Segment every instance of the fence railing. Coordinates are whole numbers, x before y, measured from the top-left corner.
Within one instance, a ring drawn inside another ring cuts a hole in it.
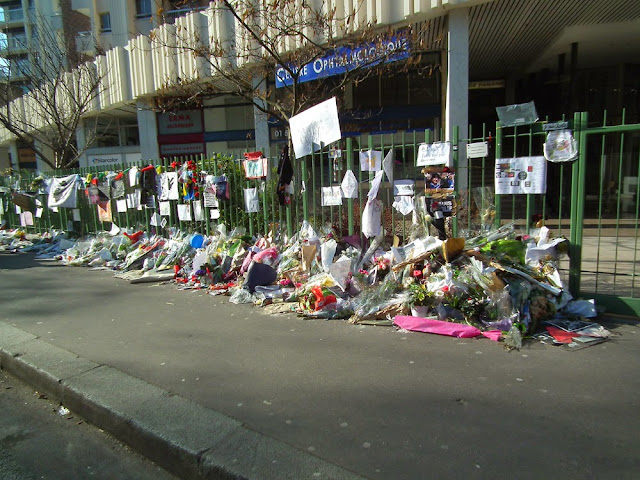
[[[496,159],[542,155],[547,132],[542,121],[532,125],[504,128],[499,123],[469,128],[468,138],[459,138],[456,130],[452,142],[452,168],[456,177],[454,193],[455,213],[446,225],[449,235],[470,237],[508,223],[513,223],[524,235],[544,224],[556,235],[570,239],[570,264],[561,265],[560,270],[574,295],[584,291],[636,299],[640,296],[637,265],[638,223],[640,208],[640,125],[624,125],[607,125],[606,115],[601,123],[590,125],[585,114],[576,114],[573,118],[563,119],[579,144],[580,158],[575,162],[547,163],[546,194],[495,195]],[[247,179],[242,168],[243,151],[220,152],[207,157],[181,157],[160,160],[152,164],[170,171],[173,165],[194,161],[198,171],[229,178],[229,200],[220,200],[215,217],[210,216],[213,208],[203,208],[204,217],[186,222],[179,219],[178,206],[203,199],[172,201],[164,226],[152,226],[153,208],[117,210],[117,202],[111,200],[112,222],[121,227],[163,232],[170,228],[203,233],[211,232],[220,222],[232,227],[244,227],[249,235],[270,234],[291,237],[306,220],[319,230],[328,225],[340,236],[359,236],[361,246],[368,243],[362,232],[362,216],[371,181],[376,173],[360,169],[359,153],[363,151],[380,150],[383,156],[394,149],[393,179],[415,180],[415,195],[425,195],[425,177],[416,163],[420,145],[442,139],[441,132],[417,130],[409,132],[385,132],[348,137],[303,159],[291,159],[294,173],[293,192],[285,205],[279,202],[277,192],[279,154],[268,159],[269,175],[263,179]],[[53,228],[85,234],[110,229],[112,224],[101,222],[96,207],[82,194],[76,211],[61,209],[56,212],[46,208],[46,197],[37,191],[34,172],[21,171],[0,178],[5,219],[11,228],[21,225],[7,188],[33,192],[42,206],[29,229],[41,232]],[[413,232],[412,214],[404,215],[393,209],[393,185],[385,176],[377,197],[383,202],[382,221],[385,233],[401,242],[408,242]],[[342,205],[322,207],[322,187],[340,186],[346,170],[352,170],[358,182],[358,198],[343,199]],[[135,163],[76,169],[55,172],[56,177],[73,174],[98,176],[107,171],[125,171],[133,166],[144,167],[150,162]],[[477,158],[460,158],[461,147],[478,142],[487,142],[487,154]],[[246,213],[243,189],[257,188],[260,207],[258,213]]]

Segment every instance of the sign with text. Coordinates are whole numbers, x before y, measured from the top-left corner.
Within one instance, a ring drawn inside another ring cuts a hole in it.
[[[111,165],[115,164],[122,163],[122,156],[119,154],[88,154],[87,157],[88,166],[94,166]]]
[[[298,83],[302,83],[332,76],[339,75],[358,68],[368,68],[378,64],[402,60],[409,58],[409,41],[406,34],[397,34],[376,44],[372,42],[355,47],[338,47],[331,54],[317,59],[300,67],[291,67],[298,75]],[[284,66],[277,66],[275,76],[276,88],[293,85],[293,78]]]
[[[467,146],[467,158],[480,158],[488,156],[488,142],[484,141],[485,142],[481,142],[469,143]]]
[[[200,133],[203,131],[202,112],[201,110],[186,110],[184,111],[158,114],[158,135],[168,135],[192,133]]]
[[[205,152],[204,143],[190,143],[188,144],[166,144],[160,145],[160,153],[162,156],[183,155],[201,154]]]

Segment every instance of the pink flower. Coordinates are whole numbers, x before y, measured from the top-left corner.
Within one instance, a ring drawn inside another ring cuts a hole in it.
[[[449,286],[445,285],[446,286],[443,286],[441,290],[446,293],[447,292],[449,292]]]
[[[417,278],[422,276],[422,271],[420,270],[414,270],[413,272],[413,276]]]

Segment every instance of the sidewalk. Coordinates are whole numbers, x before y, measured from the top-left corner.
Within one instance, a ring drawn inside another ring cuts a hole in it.
[[[177,291],[173,285],[133,284],[112,277],[110,272],[68,267],[55,262],[37,262],[30,256],[0,254],[0,366],[60,399],[65,406],[128,443],[159,464],[185,478],[343,478],[404,479],[427,478],[586,478],[632,478],[639,467],[637,430],[640,425],[638,413],[640,327],[634,324],[604,324],[618,335],[606,343],[575,352],[530,342],[520,351],[509,352],[489,340],[462,340],[377,327],[352,326],[342,321],[303,320],[292,315],[268,316],[256,307],[229,304],[228,297],[212,297],[201,291]]]

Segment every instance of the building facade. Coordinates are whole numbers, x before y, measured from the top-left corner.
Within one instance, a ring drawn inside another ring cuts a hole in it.
[[[553,120],[583,109],[600,116],[606,109],[611,119],[625,112],[627,122],[640,121],[640,41],[640,3],[635,0],[440,0],[331,0],[324,3],[329,12],[357,12],[349,29],[367,25],[379,30],[398,31],[409,26],[419,34],[409,48],[407,63],[395,73],[388,71],[345,85],[341,95],[341,123],[344,133],[434,131],[434,138],[449,139],[456,125],[462,138],[466,138],[469,126],[496,121],[495,106],[535,101],[540,116]],[[286,125],[266,119],[254,103],[229,95],[202,98],[180,109],[159,109],[159,99],[183,93],[177,86],[216,75],[191,52],[176,45],[176,30],[209,43],[233,41],[238,49],[245,48],[237,19],[219,15],[221,2],[136,0],[0,1],[4,14],[2,29],[5,34],[4,63],[28,62],[20,46],[33,40],[35,28],[26,21],[30,9],[39,9],[56,18],[74,35],[77,50],[92,59],[103,78],[104,87],[86,121],[103,123],[101,133],[79,159],[79,166],[119,164],[142,159],[210,153],[227,149],[271,150],[288,137]],[[0,129],[0,144],[11,152],[13,165],[21,167],[19,148],[6,130]],[[88,141],[81,125],[76,136],[80,148]],[[273,71],[267,79],[268,89],[278,90]],[[296,49],[295,42],[284,41],[282,49]],[[331,76],[312,81],[330,82]]]

